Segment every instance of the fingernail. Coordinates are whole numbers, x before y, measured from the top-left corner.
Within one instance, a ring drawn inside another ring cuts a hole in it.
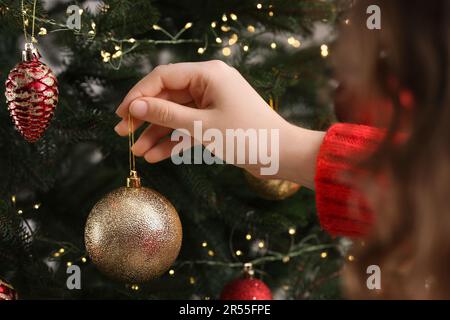
[[[138,101],[133,102],[131,106],[130,107],[130,113],[134,116],[139,118],[145,116],[148,108],[147,103],[141,100],[136,100]]]

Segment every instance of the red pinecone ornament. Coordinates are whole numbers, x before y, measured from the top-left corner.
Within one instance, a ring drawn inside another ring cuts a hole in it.
[[[18,298],[17,293],[12,286],[4,282],[0,279],[0,301],[5,300],[17,300]]]
[[[41,138],[48,127],[53,116],[58,100],[58,96],[57,79],[49,67],[39,60],[40,56],[37,50],[31,43],[27,43],[23,52],[23,61],[19,63],[11,70],[5,83],[6,89],[5,94],[9,111],[12,117],[13,122],[17,129],[27,141],[33,143],[37,141]]]

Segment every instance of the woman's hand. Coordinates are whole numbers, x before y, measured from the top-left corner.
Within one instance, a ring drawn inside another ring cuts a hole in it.
[[[202,121],[203,130],[214,128],[220,130],[225,137],[225,129],[279,129],[279,142],[280,168],[278,174],[266,178],[278,178],[296,181],[312,189],[315,172],[315,161],[324,133],[299,128],[291,125],[270,108],[266,103],[240,74],[237,70],[220,61],[209,61],[207,62],[171,64],[157,67],[132,88],[118,108],[117,113],[122,119],[115,129],[119,135],[126,136],[128,132],[128,112],[132,114],[135,129],[147,122],[152,123],[143,132],[132,148],[133,152],[136,156],[142,156],[149,162],[158,162],[171,156],[172,148],[180,142],[169,140],[173,129],[187,129],[193,137],[194,121]],[[253,174],[259,175],[262,162],[255,165],[239,164]]]

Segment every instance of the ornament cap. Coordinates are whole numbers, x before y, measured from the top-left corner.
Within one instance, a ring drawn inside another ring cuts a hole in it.
[[[254,274],[253,266],[252,263],[245,263],[244,266],[243,274],[245,278],[253,278]]]
[[[127,187],[132,188],[137,188],[141,187],[141,181],[137,171],[133,170],[130,171],[130,175],[127,179]]]
[[[28,43],[28,42],[24,44],[24,49],[22,52],[22,59],[24,62],[29,61],[35,60],[40,58],[41,56],[39,52],[33,43]]]

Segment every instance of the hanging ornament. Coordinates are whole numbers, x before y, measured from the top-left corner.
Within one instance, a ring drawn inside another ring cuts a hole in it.
[[[300,189],[300,185],[292,182],[283,180],[275,179],[264,179],[258,178],[245,171],[244,174],[246,180],[250,188],[255,192],[262,198],[268,200],[283,200],[293,195]],[[274,99],[271,97],[269,101],[269,105],[273,110],[278,111],[278,103],[274,103]]]
[[[168,200],[156,191],[141,186],[140,178],[135,170],[135,160],[130,148],[134,143],[133,128],[129,129],[130,175],[127,181],[127,186],[114,190],[98,202],[91,211],[88,217],[85,229],[85,244],[90,257],[98,269],[114,279],[130,283],[142,283],[156,278],[168,270],[177,257],[181,246],[182,236],[182,226],[176,210]],[[132,124],[131,117],[128,124]]]
[[[54,113],[58,100],[58,94],[57,79],[49,67],[40,61],[40,54],[32,42],[35,42],[34,33],[35,6],[34,4],[31,41],[25,43],[25,47],[22,53],[22,62],[18,63],[10,72],[5,83],[6,88],[5,93],[7,106],[14,124],[16,128],[27,141],[33,143],[39,140],[44,134],[49,125]],[[24,34],[27,42],[25,16],[24,9],[22,9],[24,24]]]
[[[254,272],[250,263],[246,264],[245,265],[243,274],[240,278],[236,279],[225,285],[220,297],[221,300],[272,300],[272,294],[268,286],[262,281],[258,279],[254,278]]]
[[[17,300],[18,298],[17,292],[15,290],[11,285],[5,282],[0,279],[0,301],[5,300]]]

